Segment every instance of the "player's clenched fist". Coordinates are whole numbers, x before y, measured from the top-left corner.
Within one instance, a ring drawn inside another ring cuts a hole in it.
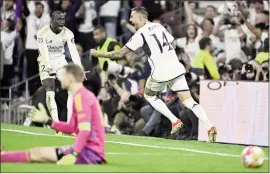
[[[44,104],[39,103],[38,105],[38,109],[35,107],[33,107],[30,111],[29,115],[31,120],[34,122],[43,123],[47,123],[49,120],[49,118],[43,105]]]
[[[97,57],[98,55],[98,51],[94,49],[91,49],[90,51],[91,55]]]

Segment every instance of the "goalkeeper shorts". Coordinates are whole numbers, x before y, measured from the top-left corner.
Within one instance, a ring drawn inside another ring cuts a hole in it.
[[[76,162],[76,164],[101,164],[106,163],[106,160],[101,157],[95,152],[89,148],[85,147],[78,156]],[[61,148],[56,148],[56,154],[59,161],[63,156],[64,156],[73,152],[72,147],[66,148],[68,147],[59,147]]]

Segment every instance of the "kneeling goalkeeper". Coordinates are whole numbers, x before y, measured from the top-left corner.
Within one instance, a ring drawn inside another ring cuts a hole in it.
[[[69,123],[63,122],[57,122],[53,121],[49,118],[43,105],[39,104],[39,109],[35,108],[31,109],[29,114],[32,121],[47,124],[56,130],[68,134],[76,133],[76,138],[74,143],[72,146],[62,147],[44,147],[34,148],[24,151],[1,151],[1,163],[8,162],[13,163],[18,162],[22,163],[35,162],[55,162],[61,165],[84,164],[99,164],[106,163],[104,152],[105,135],[105,131],[102,112],[98,101],[94,94],[83,87],[84,73],[83,69],[77,65],[73,64],[69,64],[63,67],[61,74],[61,87],[71,92],[73,96],[73,106],[71,119]]]

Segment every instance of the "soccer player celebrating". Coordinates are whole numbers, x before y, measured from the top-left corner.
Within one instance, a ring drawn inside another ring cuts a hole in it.
[[[73,62],[78,65],[82,67],[81,61],[75,45],[74,36],[72,32],[64,26],[65,20],[65,14],[59,11],[54,11],[52,14],[52,19],[50,25],[45,26],[38,32],[37,37],[38,45],[40,54],[38,58],[40,78],[43,85],[44,85],[46,92],[46,104],[49,110],[51,116],[53,120],[58,121],[58,115],[57,106],[55,100],[55,86],[54,82],[55,74],[59,80],[60,77],[58,72],[63,66],[67,64],[65,57],[65,45],[67,45]],[[72,96],[69,92],[67,104],[68,116],[67,122],[70,120],[72,104],[71,106]]]
[[[210,142],[215,142],[217,132],[215,127],[211,125],[205,112],[201,106],[192,99],[184,74],[185,74],[185,68],[179,61],[174,49],[171,43],[173,42],[174,38],[163,26],[157,23],[148,22],[148,11],[143,7],[135,7],[132,11],[130,17],[130,21],[135,27],[137,31],[125,46],[118,51],[106,52],[102,52],[92,49],[91,50],[91,55],[98,57],[106,57],[114,59],[118,59],[123,57],[130,52],[142,48],[147,56],[152,69],[151,74],[146,83],[146,86],[144,91],[144,95],[148,102],[158,111],[168,118],[172,123],[172,129],[171,134],[175,134],[183,125],[182,121],[180,120],[169,110],[164,102],[156,96],[158,92],[162,91],[166,86],[175,91],[185,106],[193,111],[196,116],[202,121],[208,131],[209,139]]]
[[[8,162],[12,163],[19,162],[23,163],[34,162],[57,162],[57,164],[69,165],[77,163],[84,164],[99,164],[106,163],[104,153],[105,131],[102,112],[98,101],[94,94],[83,87],[84,73],[83,69],[79,66],[73,63],[64,66],[61,75],[61,87],[69,91],[74,95],[72,115],[71,119],[69,123],[63,122],[55,122],[48,116],[45,109],[42,104],[39,104],[39,109],[35,108],[31,109],[29,114],[32,121],[49,124],[54,129],[69,134],[76,132],[76,137],[75,142],[72,146],[66,147],[43,147],[35,148],[24,151],[1,151],[1,163]]]

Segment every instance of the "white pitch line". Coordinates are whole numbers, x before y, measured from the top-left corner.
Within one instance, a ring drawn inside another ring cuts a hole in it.
[[[188,152],[192,152],[204,154],[214,155],[219,156],[236,157],[240,158],[240,155],[229,154],[223,153],[214,152],[199,150],[195,149],[191,149],[176,147],[167,147],[151,145],[141,144],[132,143],[126,142],[110,141],[106,141],[107,143],[111,143],[118,144],[134,146],[141,147],[146,147],[159,149],[176,150],[184,151]],[[18,130],[8,129],[1,129],[1,131],[14,132],[26,134],[31,135],[35,135],[51,137],[55,137],[55,135],[51,134],[36,133],[32,132]],[[60,137],[71,138],[73,139],[75,137],[69,136],[58,136]],[[264,158],[267,160],[268,160],[268,158]]]
[[[166,154],[162,153],[152,153],[142,152],[134,153],[130,153],[126,152],[128,153],[122,152],[107,152],[106,155],[138,155],[153,156],[151,155],[156,156],[163,156]],[[190,154],[180,154],[181,157],[181,155],[184,156],[193,156],[196,154],[192,154],[188,153]],[[175,155],[179,156],[179,154],[175,154]],[[172,155],[171,153],[170,156]]]

